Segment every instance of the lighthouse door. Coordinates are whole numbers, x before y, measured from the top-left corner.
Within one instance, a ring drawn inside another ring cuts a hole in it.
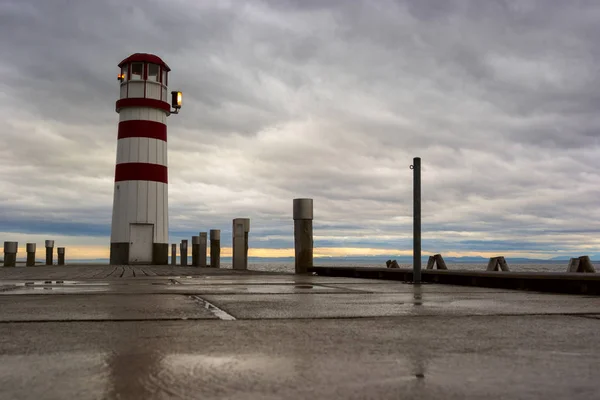
[[[150,264],[152,261],[153,233],[154,226],[151,224],[130,224],[130,237],[129,260],[130,263]]]

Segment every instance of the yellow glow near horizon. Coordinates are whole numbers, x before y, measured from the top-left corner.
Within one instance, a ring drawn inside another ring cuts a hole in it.
[[[412,255],[412,249],[402,250],[390,249],[345,247],[315,247],[313,253],[315,258],[370,256],[379,256],[391,258]],[[66,247],[66,259],[108,259],[110,254],[109,246],[105,245],[74,244],[70,245],[62,239],[56,246]],[[502,255],[506,257],[521,257],[542,259],[554,257],[556,253],[510,251],[467,251],[461,252],[453,251],[441,252],[444,257],[471,257],[478,256],[486,258]],[[296,251],[292,248],[275,249],[271,248],[249,248],[249,257],[278,258],[294,257]],[[36,256],[39,260],[45,256],[45,250],[42,243],[37,242]],[[24,258],[26,254],[26,248],[24,242],[19,242],[18,259]],[[222,247],[221,252],[221,257],[232,257],[232,247]],[[425,257],[436,253],[424,248],[421,254]],[[188,255],[191,256],[191,249],[188,249]],[[179,256],[179,245],[177,251]]]

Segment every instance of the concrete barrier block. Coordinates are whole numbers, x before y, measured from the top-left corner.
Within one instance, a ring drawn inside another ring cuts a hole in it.
[[[491,257],[489,260],[488,265],[486,271],[509,271],[509,268],[507,263],[504,257],[503,256],[500,256],[496,257]]]
[[[575,258],[571,258],[567,267],[567,272],[578,273],[594,273],[596,272],[594,267],[590,260],[589,256],[582,256]]]
[[[437,267],[437,269],[442,270],[446,270],[448,269],[444,259],[443,258],[441,254],[436,254],[434,255],[429,257],[429,258],[426,269],[434,269],[434,267]]]

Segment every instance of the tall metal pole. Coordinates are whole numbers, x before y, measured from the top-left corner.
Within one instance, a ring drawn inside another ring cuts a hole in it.
[[[413,247],[413,281],[416,285],[421,283],[421,157],[414,157],[411,169],[413,169]]]

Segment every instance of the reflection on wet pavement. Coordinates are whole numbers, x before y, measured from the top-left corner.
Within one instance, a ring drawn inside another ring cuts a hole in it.
[[[407,285],[397,282],[303,276],[200,271],[145,267],[143,276],[133,276],[135,269],[118,271],[115,267],[52,268],[44,278],[42,268],[14,273],[2,271],[0,285],[0,399],[87,399],[104,398],[115,399],[212,398],[251,399],[308,398],[312,399],[407,398],[439,399],[550,398],[597,398],[597,360],[600,355],[599,299],[591,296],[552,295],[504,290],[434,285]]]

